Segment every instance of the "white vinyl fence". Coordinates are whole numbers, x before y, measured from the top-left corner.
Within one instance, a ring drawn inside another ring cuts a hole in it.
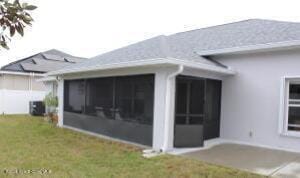
[[[44,99],[46,91],[30,91],[16,90],[12,90],[0,89],[0,113],[3,114],[28,114],[29,112],[29,102],[32,101],[40,101]]]

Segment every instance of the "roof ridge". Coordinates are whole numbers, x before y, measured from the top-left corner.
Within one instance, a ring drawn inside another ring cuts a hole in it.
[[[238,23],[241,23],[254,20],[259,20],[257,19],[247,19],[243,20],[232,22],[220,24],[216,25],[208,26],[200,28],[190,30],[186,31],[179,32],[169,35],[170,36],[176,35],[184,33],[187,33],[200,30],[208,29],[217,27],[230,25]]]
[[[256,18],[258,19],[250,19],[252,20],[263,21],[268,22],[266,21],[270,22],[274,22],[285,23],[289,23],[300,24],[300,22],[296,21],[287,21],[283,20],[269,19],[262,19]]]
[[[194,29],[186,31],[175,33],[167,36],[171,36],[180,34],[187,33],[195,31],[209,29],[219,27],[235,24],[239,23],[243,23],[251,21],[263,21],[267,22],[267,21],[271,22],[284,23],[289,23],[300,24],[300,22],[285,21],[279,20],[269,19],[255,18],[252,18],[248,19],[242,20],[226,23],[221,24],[217,25],[209,26],[201,28]]]
[[[88,59],[93,59],[103,55],[109,54],[109,53],[117,51],[123,49],[136,45],[140,43],[142,43],[148,40],[156,39],[156,38],[160,40],[163,38],[168,37],[165,35],[160,35],[156,36],[153,37],[149,38],[148,38],[144,40],[139,41],[134,43],[132,43],[128,45],[120,47],[116,49],[114,49],[110,51],[105,52],[99,55],[94,56]]]

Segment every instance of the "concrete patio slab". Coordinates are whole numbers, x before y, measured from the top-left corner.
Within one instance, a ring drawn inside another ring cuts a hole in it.
[[[300,160],[293,162],[289,164],[283,168],[277,171],[273,176],[273,177],[280,178],[300,178]]]
[[[226,143],[217,145],[205,150],[201,150],[183,154],[184,156],[210,163],[216,164],[224,166],[231,167],[268,176],[272,176],[288,178],[289,177],[293,178],[298,176],[300,177],[300,154],[291,152],[270,149],[245,145],[233,144]]]

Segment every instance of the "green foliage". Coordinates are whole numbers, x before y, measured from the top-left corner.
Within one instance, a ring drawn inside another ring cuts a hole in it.
[[[57,96],[54,96],[53,93],[50,92],[50,93],[45,96],[44,101],[45,105],[48,107],[56,107],[54,108],[58,107],[58,100]]]
[[[35,10],[37,8],[36,6],[25,3],[20,4],[19,0],[13,0],[15,1],[7,0],[0,0],[0,25],[2,29],[0,33],[0,45],[2,48],[9,49],[8,44],[10,40],[10,38],[14,36],[17,31],[21,36],[24,36],[24,28],[27,26],[31,26],[33,21],[33,19],[29,13],[29,11]]]

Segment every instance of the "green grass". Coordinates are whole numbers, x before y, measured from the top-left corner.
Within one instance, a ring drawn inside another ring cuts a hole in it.
[[[152,177],[156,178],[167,177],[174,178],[178,177],[182,178],[191,177],[216,178],[238,177],[245,178],[258,178],[261,176],[240,171],[233,169],[216,166],[177,156],[164,155],[149,159],[146,159],[141,156],[141,150],[137,147],[97,138],[65,129],[58,128],[42,120],[42,118],[20,115],[0,116],[0,178],[5,176],[14,177],[18,176],[23,177],[41,177],[40,173],[26,174],[22,173],[14,175],[13,170],[31,170],[47,169],[52,171],[45,177],[57,177],[61,178],[66,177],[78,178],[91,177],[99,177],[135,178]],[[9,170],[9,173],[4,173],[4,170]]]

